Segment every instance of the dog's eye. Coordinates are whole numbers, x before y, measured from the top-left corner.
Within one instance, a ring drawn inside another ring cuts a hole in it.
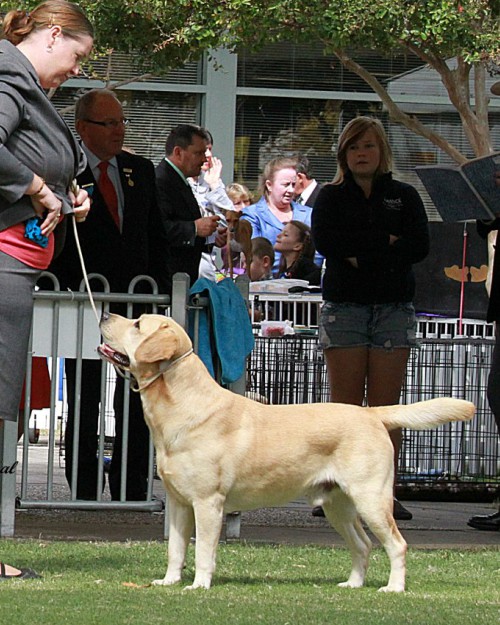
[[[137,328],[135,329],[140,330],[140,320],[136,320],[134,324],[134,328]]]

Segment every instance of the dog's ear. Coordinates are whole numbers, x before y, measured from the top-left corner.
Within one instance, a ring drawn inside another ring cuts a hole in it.
[[[137,362],[153,363],[165,360],[170,360],[175,354],[179,347],[179,339],[173,330],[165,326],[160,326],[155,332],[144,339],[135,352],[135,358]]]
[[[237,239],[240,241],[250,240],[252,237],[253,229],[251,223],[247,220],[243,219],[238,222],[238,230]]]

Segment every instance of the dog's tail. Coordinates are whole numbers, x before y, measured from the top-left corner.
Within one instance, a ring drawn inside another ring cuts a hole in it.
[[[389,431],[398,428],[408,428],[418,430],[430,429],[454,421],[467,421],[473,418],[475,411],[475,407],[473,403],[464,400],[448,398],[439,398],[407,405],[390,406],[371,408],[378,416]]]

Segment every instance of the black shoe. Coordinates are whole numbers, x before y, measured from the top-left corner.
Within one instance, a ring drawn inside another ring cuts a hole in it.
[[[0,564],[0,580],[7,580],[11,579],[18,580],[35,579],[39,579],[42,577],[33,570],[28,568],[18,569],[21,573],[14,575],[10,575],[6,573],[6,567],[2,561]]]
[[[476,515],[469,519],[467,525],[475,529],[489,531],[496,531],[500,530],[500,511],[490,515]]]
[[[405,508],[403,506],[396,498],[394,501],[393,516],[395,520],[410,520],[414,517],[411,512]]]
[[[325,514],[323,509],[321,506],[317,506],[312,509],[312,516],[317,517],[325,517]]]

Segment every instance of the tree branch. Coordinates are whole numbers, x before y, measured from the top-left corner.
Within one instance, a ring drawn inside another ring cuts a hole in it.
[[[471,97],[469,83],[472,66],[461,57],[457,57],[457,69],[447,74],[441,74],[441,78],[453,105],[459,114],[462,122],[463,129],[476,156],[481,156],[492,152],[490,133],[486,114],[486,123],[483,123],[471,106]],[[476,103],[478,103],[477,95],[479,86],[475,82],[484,70],[479,63],[474,66],[475,70],[474,74]],[[479,96],[479,101],[485,101],[486,95],[485,79],[482,83],[483,93]]]
[[[112,91],[118,88],[133,82],[138,82],[149,79],[154,77],[154,75],[150,73],[147,73],[142,75],[116,82],[112,84],[106,84],[104,88]],[[69,105],[61,109],[58,109],[59,114],[63,115],[70,112],[75,109],[76,103],[75,104]]]
[[[486,68],[485,64],[475,65],[474,82],[475,105],[476,117],[479,125],[485,131],[481,135],[481,142],[478,146],[481,154],[485,154],[492,151],[491,133],[489,128],[488,109],[489,97],[486,92]]]
[[[439,74],[442,82],[446,89],[451,102],[456,109],[460,116],[464,132],[476,156],[484,155],[492,152],[491,138],[488,121],[488,101],[486,95],[486,83],[480,79],[480,75],[484,75],[484,65],[480,63],[473,64],[475,70],[474,77],[476,110],[472,110],[470,88],[469,83],[472,66],[460,56],[456,57],[457,69],[450,69],[445,59],[441,57],[438,51],[424,50],[414,43],[402,40],[401,44],[425,62]]]
[[[345,67],[360,76],[373,90],[380,98],[387,109],[392,120],[403,125],[413,132],[427,139],[446,153],[457,163],[463,163],[468,159],[454,146],[440,135],[420,122],[417,118],[404,113],[389,95],[387,91],[377,79],[377,78],[348,56],[344,50],[338,49],[333,49],[334,53]]]

